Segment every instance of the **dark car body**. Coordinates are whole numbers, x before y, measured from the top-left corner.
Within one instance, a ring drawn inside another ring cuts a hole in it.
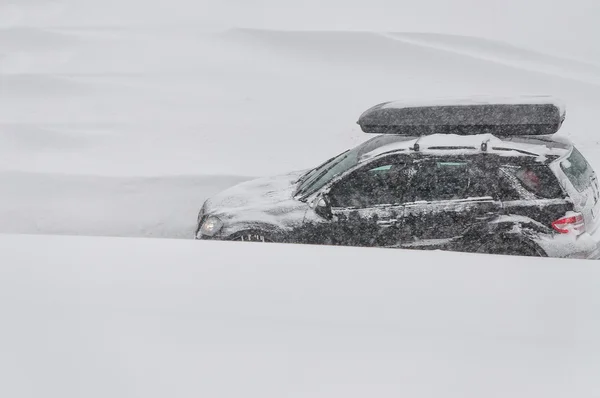
[[[596,236],[600,222],[599,188],[596,175],[581,153],[567,140],[556,136],[497,136],[491,133],[462,135],[443,132],[415,137],[396,134],[379,135],[311,170],[246,182],[225,191],[206,201],[199,214],[195,238],[201,239],[250,240],[298,243],[450,250],[454,251],[576,258],[598,258],[599,252]]]

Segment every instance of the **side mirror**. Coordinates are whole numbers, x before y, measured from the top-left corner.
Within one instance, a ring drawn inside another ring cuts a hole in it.
[[[326,193],[317,197],[316,204],[314,210],[316,214],[330,221],[333,217],[332,211],[329,199]]]

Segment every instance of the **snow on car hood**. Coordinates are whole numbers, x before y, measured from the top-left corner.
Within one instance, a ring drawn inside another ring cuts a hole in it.
[[[218,216],[225,224],[222,234],[227,235],[243,229],[255,227],[289,228],[302,222],[305,213],[308,208],[307,204],[293,198],[297,185],[297,181],[305,171],[295,171],[287,174],[257,179],[245,182],[232,187],[208,199],[204,206],[204,214]]]

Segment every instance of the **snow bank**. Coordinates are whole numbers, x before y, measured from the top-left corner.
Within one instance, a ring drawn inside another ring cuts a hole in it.
[[[199,210],[205,200],[223,190],[250,178],[247,177],[223,176],[178,176],[149,178],[82,176],[13,172],[0,172],[0,233],[54,234],[67,235],[176,238],[193,239],[196,219]]]
[[[551,94],[564,99],[569,111],[561,133],[570,136],[589,158],[600,157],[599,146],[590,129],[596,122],[596,110],[600,104],[600,69],[596,66],[482,39],[440,35],[390,34],[373,31],[295,31],[255,29],[206,30],[203,25],[92,25],[62,25],[49,27],[17,26],[0,30],[0,72],[3,78],[0,99],[0,169],[122,176],[147,176],[192,174],[267,175],[307,168],[367,139],[355,122],[363,111],[373,105],[387,100],[476,95]]]
[[[257,0],[246,2],[235,0],[173,0],[167,8],[163,0],[3,0],[0,4],[0,26],[28,25],[41,26],[176,26],[192,24],[203,29],[210,28],[248,27],[276,29],[382,31],[426,32],[491,38],[532,48],[600,61],[600,53],[597,48],[597,5],[595,0],[574,0],[568,3],[544,0],[505,0],[501,2],[483,3],[471,0],[456,0],[451,3],[443,0],[427,0],[420,2],[401,0],[391,2],[387,0],[307,0],[299,2],[272,0]]]
[[[2,324],[0,331],[0,395],[14,398],[50,396],[73,397],[297,397],[483,397],[590,397],[600,395],[600,344],[597,337],[600,333],[600,269],[590,262],[470,255],[451,253],[190,241],[0,235],[0,281]]]

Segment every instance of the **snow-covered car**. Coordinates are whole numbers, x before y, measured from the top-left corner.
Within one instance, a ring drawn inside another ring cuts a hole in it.
[[[599,247],[595,236],[600,222],[599,186],[596,174],[581,153],[566,139],[555,135],[565,119],[565,107],[550,97],[521,97],[512,99],[473,98],[461,100],[415,103],[390,102],[378,105],[363,113],[358,122],[364,132],[378,135],[310,170],[254,180],[237,185],[207,200],[199,211],[195,239],[210,239],[434,249],[486,253],[579,258],[599,258]]]

